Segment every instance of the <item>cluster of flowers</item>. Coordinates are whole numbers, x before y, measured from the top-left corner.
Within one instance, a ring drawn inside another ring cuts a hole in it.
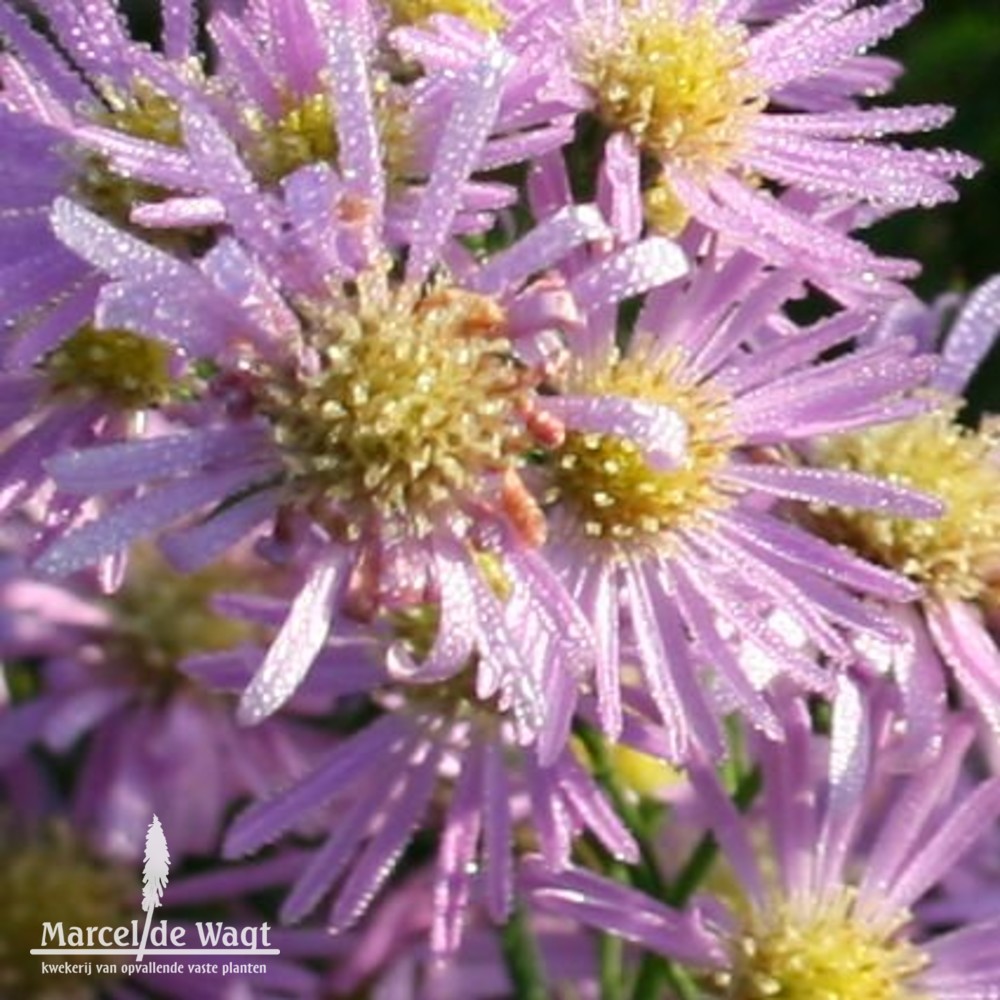
[[[113,0],[0,5],[0,511],[0,784],[0,992],[9,997],[337,997],[540,997],[909,1000],[999,998],[1000,655],[994,641],[1000,568],[1000,474],[995,426],[961,424],[964,391],[1000,329],[1000,280],[927,308],[906,289],[915,264],[874,254],[857,233],[894,211],[944,202],[977,166],[962,155],[886,141],[943,124],[948,108],[879,106],[899,67],[867,50],[913,18],[920,0],[252,0],[214,4],[203,22],[193,0],[163,0],[160,42],[136,42]],[[146,976],[128,982],[52,981],[28,953],[44,920],[107,924],[135,910],[130,872],[154,812],[188,878],[170,886],[168,905],[226,907],[249,920],[279,909],[283,957],[248,982]]]

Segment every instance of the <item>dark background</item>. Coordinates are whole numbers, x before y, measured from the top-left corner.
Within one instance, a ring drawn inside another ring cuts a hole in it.
[[[922,261],[925,271],[916,285],[926,298],[949,288],[967,289],[1000,270],[1000,108],[1000,0],[927,0],[925,11],[883,49],[907,66],[891,103],[947,103],[958,109],[953,123],[929,138],[929,144],[960,149],[980,159],[985,167],[975,179],[962,185],[960,201],[931,211],[913,211],[882,225],[872,234],[879,248]]]
[[[887,252],[920,260],[925,270],[915,285],[922,296],[928,299],[948,290],[967,290],[1000,270],[1000,4],[1000,0],[927,0],[924,12],[884,48],[907,67],[893,99],[894,103],[947,103],[957,108],[955,119],[945,130],[929,138],[931,144],[960,149],[978,158],[984,165],[978,176],[962,185],[958,202],[929,211],[912,211],[880,225],[872,234],[875,245]],[[995,349],[968,391],[971,406],[966,418],[973,423],[982,411],[1000,412],[1000,350]]]

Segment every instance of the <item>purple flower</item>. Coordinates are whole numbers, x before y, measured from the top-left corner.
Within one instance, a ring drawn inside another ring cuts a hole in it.
[[[231,700],[214,694],[179,671],[184,657],[227,648],[254,638],[254,627],[217,615],[209,605],[217,590],[241,579],[246,569],[236,562],[186,576],[179,576],[151,552],[141,550],[134,556],[121,588],[112,597],[55,587],[23,575],[7,578],[0,591],[3,618],[12,623],[13,648],[4,649],[4,658],[18,657],[9,668],[15,692],[25,689],[0,715],[0,766],[7,765],[34,744],[63,757],[73,752],[78,764],[72,800],[72,823],[106,854],[124,858],[141,857],[149,817],[154,813],[171,818],[171,851],[176,858],[216,851],[226,816],[234,804],[305,771],[314,741],[302,724],[286,717],[249,732],[235,725]]]
[[[318,976],[324,997],[350,997],[362,990],[374,1000],[441,1000],[452,997],[486,1000],[509,995],[514,988],[503,959],[498,929],[485,918],[480,906],[473,907],[459,948],[445,957],[431,949],[428,939],[433,910],[433,875],[426,868],[421,868],[389,889],[358,926],[333,937],[324,929],[276,929],[272,936],[281,943],[282,953],[323,963]],[[594,938],[569,922],[544,918],[531,920],[531,927],[553,994],[591,1000],[597,999],[597,956]]]
[[[859,652],[868,669],[893,673],[901,694],[912,753],[931,751],[945,722],[947,688],[952,681],[995,733],[1000,735],[1000,653],[984,619],[991,611],[1000,574],[1000,480],[998,440],[993,417],[985,417],[977,430],[963,425],[959,419],[967,384],[995,342],[1000,328],[1000,279],[993,279],[974,291],[959,308],[952,296],[931,307],[902,303],[891,311],[873,334],[873,343],[890,344],[909,334],[933,348],[939,339],[944,313],[953,308],[957,313],[940,348],[941,365],[930,383],[930,411],[912,419],[823,440],[806,449],[811,461],[823,467],[886,477],[940,499],[945,510],[940,519],[929,523],[883,513],[824,507],[808,520],[812,530],[835,542],[848,546],[869,560],[904,575],[924,589],[919,605],[887,609],[901,629],[901,637],[891,644],[862,644]]]
[[[336,890],[328,924],[336,932],[348,928],[363,914],[392,872],[418,829],[439,830],[429,942],[434,953],[450,953],[458,947],[471,904],[481,901],[493,921],[507,920],[513,904],[515,829],[532,830],[547,865],[557,869],[567,866],[574,837],[587,830],[612,856],[628,862],[637,859],[635,843],[592,778],[567,746],[544,768],[533,753],[520,747],[515,725],[475,694],[467,674],[433,685],[400,687],[367,657],[334,648],[320,660],[308,683],[338,697],[366,695],[383,714],[334,746],[308,776],[243,812],[229,830],[224,851],[230,858],[258,850],[321,809],[331,827],[328,837],[315,851],[282,906],[282,919],[296,921],[308,914],[332,890]],[[399,618],[397,629],[417,646],[428,623],[413,615]]]
[[[835,706],[830,744],[811,734],[808,713],[799,706],[786,707],[787,734],[782,744],[759,740],[756,758],[764,782],[760,819],[769,834],[765,851],[753,834],[757,818],[741,816],[709,770],[690,772],[700,807],[736,878],[723,900],[702,900],[701,913],[713,912],[714,953],[701,963],[703,996],[762,999],[778,995],[804,1000],[828,994],[854,1000],[894,996],[932,996],[971,1000],[999,981],[1000,963],[994,946],[996,923],[982,923],[928,938],[913,922],[912,908],[994,822],[1000,810],[1000,779],[982,783],[968,795],[954,796],[956,775],[972,735],[967,721],[955,717],[938,758],[918,775],[896,779],[886,799],[883,750],[885,718],[845,683]],[[527,875],[534,906],[618,934],[661,954],[699,965],[686,946],[672,936],[679,915],[656,901],[584,871],[552,876],[536,868]]]
[[[186,61],[193,53],[195,4],[174,1],[164,5],[164,52],[160,56],[130,38],[115,3],[97,0],[84,6],[64,0],[39,3],[56,44],[32,28],[26,18],[7,3],[0,12],[0,34],[11,48],[2,67],[0,162],[8,179],[3,196],[0,313],[13,331],[13,341],[4,347],[4,365],[20,371],[40,361],[78,330],[88,331],[102,277],[54,238],[47,214],[56,196],[70,195],[118,224],[128,225],[134,205],[159,199],[190,181],[181,150],[177,100],[192,89]],[[194,248],[186,235],[159,234],[161,245],[182,253]]]
[[[599,656],[593,682],[603,729],[614,739],[632,710],[637,680],[671,733],[670,760],[681,761],[696,747],[714,757],[723,752],[718,708],[737,707],[753,725],[777,736],[777,720],[761,691],[776,674],[785,675],[804,690],[831,694],[836,674],[818,664],[845,667],[853,660],[852,635],[898,637],[886,616],[857,595],[907,602],[920,594],[916,586],[788,523],[783,509],[792,501],[928,517],[940,513],[937,503],[887,480],[850,472],[803,468],[790,448],[837,428],[883,422],[925,408],[907,394],[927,377],[934,361],[911,355],[912,342],[903,337],[822,361],[823,353],[864,333],[874,319],[868,313],[847,311],[802,330],[777,311],[798,290],[795,274],[765,271],[752,257],[737,254],[722,264],[708,260],[690,280],[649,293],[627,348],[617,347],[614,318],[598,310],[550,361],[556,395],[544,397],[541,405],[573,427],[536,469],[534,481],[550,524],[546,553],[596,633]],[[656,408],[679,414],[687,430],[685,458],[674,467],[659,466],[636,443],[657,437]]]
[[[785,11],[770,9],[771,23],[762,23],[749,3],[699,4],[679,0],[640,3],[557,3],[518,10],[500,36],[514,52],[553,75],[552,92],[593,118],[605,136],[615,182],[628,195],[653,226],[676,234],[692,218],[723,237],[725,246],[745,247],[770,262],[806,268],[812,280],[837,294],[855,295],[890,290],[887,280],[913,273],[905,263],[883,260],[816,214],[806,213],[773,191],[818,194],[836,211],[846,204],[874,205],[882,212],[954,199],[953,177],[971,175],[977,167],[969,158],[945,151],[910,150],[880,141],[885,134],[922,132],[941,125],[951,114],[945,107],[862,108],[857,99],[870,93],[871,75],[858,71],[855,55],[896,31],[920,9],[917,1],[887,2],[875,6],[814,0]],[[435,35],[420,27],[396,32],[402,49],[436,65],[460,65],[471,46],[443,45],[460,33],[447,21],[436,22]],[[640,159],[657,169],[640,171]],[[853,99],[843,107],[845,88]]]
[[[92,316],[104,277],[61,243],[51,230],[48,213],[57,196],[70,196],[120,225],[131,226],[132,208],[144,201],[155,201],[186,182],[185,158],[176,146],[180,139],[176,99],[189,88],[186,61],[193,51],[194,5],[168,2],[164,14],[164,54],[158,55],[128,37],[115,4],[96,0],[86,6],[55,0],[40,5],[54,40],[35,31],[9,3],[0,10],[0,35],[9,45],[2,67],[0,162],[6,179],[0,214],[0,313],[5,325],[5,341],[0,351],[3,449],[0,459],[0,510],[9,511],[45,495],[49,518],[61,528],[94,515],[94,505],[53,496],[45,462],[60,451],[143,436],[159,424],[148,415],[178,402],[190,392],[185,361],[171,345],[142,337],[125,328],[95,329]],[[195,233],[142,233],[166,250],[184,255],[196,249]],[[104,569],[110,586],[119,569],[109,563]]]
[[[174,259],[67,201],[58,203],[53,224],[63,239],[112,278],[97,307],[100,325],[123,325],[178,344],[190,357],[210,356],[217,373],[210,389],[221,410],[216,420],[187,432],[137,444],[84,450],[49,463],[61,488],[78,496],[143,487],[143,494],[53,543],[37,564],[47,571],[70,572],[193,514],[212,512],[167,541],[173,561],[185,569],[207,562],[260,523],[272,525],[271,558],[303,558],[307,580],[243,704],[243,719],[255,721],[278,709],[307,671],[338,611],[365,618],[387,608],[431,602],[440,607],[440,634],[418,671],[426,680],[448,678],[463,669],[473,648],[480,650],[481,696],[518,691],[515,710],[535,733],[545,724],[538,697],[524,698],[525,679],[549,674],[553,663],[571,680],[588,660],[589,629],[536,551],[545,523],[519,475],[528,450],[562,428],[537,417],[538,332],[578,326],[580,310],[612,304],[675,277],[687,267],[679,248],[663,238],[651,238],[599,263],[568,288],[556,275],[534,279],[570,253],[609,234],[594,207],[567,208],[483,264],[449,239],[460,204],[460,191],[489,135],[501,99],[506,60],[500,49],[470,71],[443,130],[432,173],[405,239],[406,263],[401,278],[391,268],[400,250],[386,205],[386,186],[364,78],[356,80],[359,120],[347,119],[337,167],[309,166],[287,178],[284,200],[257,190],[236,148],[213,117],[191,107],[182,114],[187,145],[207,190],[225,206],[237,239],[224,238],[196,265]],[[655,419],[656,443],[645,426],[643,445],[660,464],[674,461],[683,447],[683,429],[675,416],[655,405],[642,411]],[[531,616],[532,645],[509,630],[500,593]]]

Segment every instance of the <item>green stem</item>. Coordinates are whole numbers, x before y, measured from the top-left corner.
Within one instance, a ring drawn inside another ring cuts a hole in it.
[[[626,992],[625,950],[623,939],[611,934],[602,934],[600,938],[600,1000],[625,1000]],[[607,874],[616,881],[625,884],[629,884],[629,870],[623,863],[613,862],[607,866]]]
[[[642,961],[632,992],[632,1000],[663,1000],[667,995],[673,1000],[700,1000],[701,995],[695,982],[682,968],[662,958],[658,958],[650,961]]]
[[[594,777],[608,795],[618,815],[634,837],[639,848],[640,858],[633,879],[636,886],[655,898],[662,898],[669,890],[669,885],[660,871],[659,864],[651,843],[653,833],[638,807],[625,791],[616,774],[604,740],[592,727],[581,726],[576,733],[590,756]]]
[[[513,994],[520,1000],[546,1000],[550,997],[542,960],[529,924],[522,910],[517,907],[501,930],[501,947],[506,967],[514,989]]]
[[[678,965],[648,951],[642,959],[632,996],[633,1000],[654,1000],[661,983],[669,985],[678,1000],[698,1000],[700,993],[694,981]],[[719,847],[714,834],[708,833],[703,836],[669,888],[659,898],[672,907],[679,909],[685,907],[708,874],[717,856]],[[758,768],[743,775],[737,783],[733,795],[733,802],[741,812],[747,811],[761,789],[761,775]]]
[[[675,879],[672,885],[662,898],[670,906],[677,908],[685,906],[707,875],[718,853],[718,844],[713,834],[708,833],[701,838],[688,860]],[[744,775],[739,781],[733,794],[733,802],[741,812],[747,811],[761,789],[761,774],[757,768]]]

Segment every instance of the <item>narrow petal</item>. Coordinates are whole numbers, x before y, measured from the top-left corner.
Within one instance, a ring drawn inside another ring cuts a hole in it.
[[[241,724],[256,724],[277,711],[298,688],[327,638],[334,609],[334,597],[343,578],[346,559],[341,552],[332,552],[318,559],[294,601],[286,619],[270,648],[262,665],[241,698],[237,716]]]

